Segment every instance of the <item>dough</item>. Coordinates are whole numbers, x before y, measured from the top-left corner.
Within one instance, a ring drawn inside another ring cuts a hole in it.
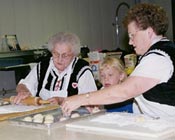
[[[28,116],[29,117],[25,117],[23,120],[23,121],[28,122],[32,122],[32,117]]]
[[[50,124],[54,122],[54,120],[46,120],[45,119],[44,124]]]
[[[36,118],[38,119],[33,119],[33,122],[38,123],[42,123],[43,122],[43,118]]]
[[[135,118],[135,121],[138,122],[144,122],[145,120],[144,116],[139,116]]]
[[[45,116],[45,122],[47,120],[54,121],[54,116],[50,114],[49,114]]]
[[[41,114],[37,114],[33,116],[33,122],[38,123],[42,123],[43,121],[44,116]]]
[[[96,113],[100,112],[100,109],[98,107],[94,107],[92,111],[92,113]]]
[[[44,123],[46,124],[50,124],[54,122],[54,118],[53,115],[49,114],[45,116],[45,120]]]
[[[33,119],[39,119],[37,118],[41,119],[42,117],[42,120],[44,116],[41,114],[37,114],[33,116]]]
[[[71,118],[75,118],[80,117],[80,114],[78,113],[73,113],[72,115],[71,113]]]
[[[67,120],[67,118],[63,116],[59,119],[59,121],[63,121]]]
[[[10,103],[6,101],[5,102],[4,100],[3,105],[8,105]]]

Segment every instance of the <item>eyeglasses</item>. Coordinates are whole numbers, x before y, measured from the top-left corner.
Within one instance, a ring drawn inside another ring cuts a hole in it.
[[[136,30],[136,32],[132,34],[133,33],[129,33],[128,35],[130,40],[133,41],[139,31],[142,31],[140,30]]]
[[[53,59],[60,59],[61,58],[65,60],[72,56],[72,53],[66,53],[60,54],[56,52],[52,52]]]

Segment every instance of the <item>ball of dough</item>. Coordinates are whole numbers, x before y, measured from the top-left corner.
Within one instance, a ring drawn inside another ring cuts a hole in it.
[[[50,124],[54,122],[53,120],[46,120],[45,119],[44,124]]]
[[[32,117],[28,116],[29,117],[25,117],[23,120],[23,121],[28,122],[32,122]]]
[[[146,119],[142,116],[139,116],[135,118],[135,121],[138,122],[144,122],[145,120]]]
[[[10,103],[6,101],[5,102],[4,100],[3,105],[8,105]]]
[[[45,120],[49,120],[53,122],[54,120],[54,116],[50,114],[49,114],[45,116]]]
[[[33,119],[33,122],[36,123],[42,123],[43,122],[43,118],[39,118],[41,119],[38,118],[37,119]]]
[[[96,113],[100,112],[100,109],[98,107],[94,107],[92,111],[92,113]]]
[[[44,116],[41,114],[37,114],[33,116],[33,122],[38,123],[42,123],[43,121]]]
[[[63,121],[67,120],[67,117],[61,116],[63,117],[60,117],[59,121]]]
[[[41,114],[37,114],[33,116],[33,119],[39,119],[37,118],[41,119],[42,117],[42,120],[44,116]]]
[[[72,115],[71,113],[71,118],[75,118],[80,117],[80,114],[78,113],[73,113]]]

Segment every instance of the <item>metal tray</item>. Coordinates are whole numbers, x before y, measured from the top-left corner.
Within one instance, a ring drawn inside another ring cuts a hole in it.
[[[66,123],[71,122],[78,119],[90,116],[94,114],[100,113],[98,112],[92,114],[91,115],[85,107],[82,107],[72,112],[72,114],[77,113],[81,116],[73,118],[69,117],[66,117],[66,120],[62,121],[60,121],[60,118],[64,116],[63,115],[62,112],[60,108],[58,109],[56,109],[52,110],[39,113],[31,114],[32,115],[27,115],[15,118],[9,119],[9,121],[12,125],[28,127],[36,128],[41,129],[48,129],[57,127],[61,127],[65,125]],[[30,117],[33,118],[33,117],[38,114],[41,114],[43,117],[43,121],[42,123],[32,122],[34,121],[30,122],[24,121],[25,116],[26,117]],[[53,123],[45,124],[44,121],[46,115],[48,115],[48,114],[52,115],[54,118],[54,119]],[[102,112],[102,111],[103,110],[99,111]]]

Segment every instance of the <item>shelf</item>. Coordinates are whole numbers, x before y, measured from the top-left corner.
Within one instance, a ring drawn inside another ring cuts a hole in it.
[[[47,51],[46,49],[33,49],[35,50],[30,50],[16,51],[4,52],[0,52],[0,60],[2,58],[6,58],[17,57],[26,56],[38,54],[41,54]]]
[[[41,61],[44,57],[50,56],[50,52],[46,49],[34,49],[34,50],[16,51],[4,52],[0,52],[0,68],[2,69],[4,67],[19,65],[24,64],[32,63]]]

